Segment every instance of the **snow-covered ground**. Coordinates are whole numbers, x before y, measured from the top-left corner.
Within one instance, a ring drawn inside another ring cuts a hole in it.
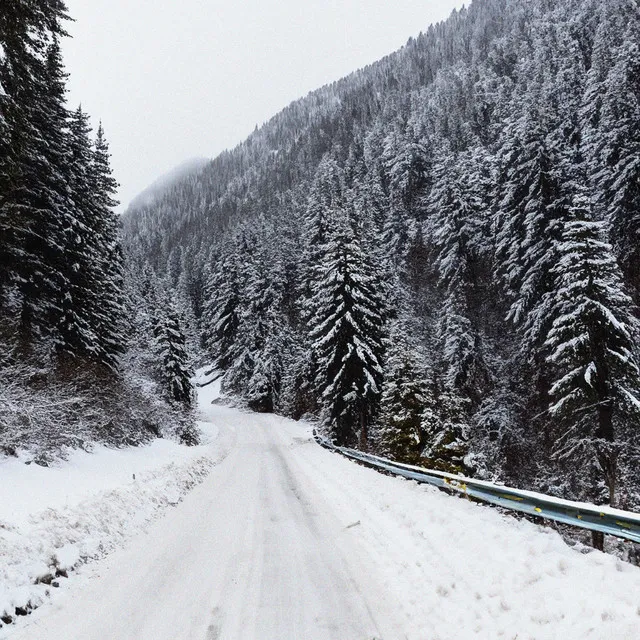
[[[117,450],[97,445],[91,453],[77,450],[70,453],[67,460],[51,467],[29,464],[26,457],[0,459],[0,616],[9,614],[15,618],[15,608],[31,604],[38,607],[46,598],[47,592],[56,593],[56,587],[47,583],[54,581],[62,590],[68,585],[56,573],[67,572],[87,559],[103,556],[134,534],[140,532],[167,507],[176,505],[195,484],[201,482],[215,462],[225,455],[225,442],[219,439],[216,425],[204,420],[200,425],[203,435],[201,446],[188,447],[166,440],[156,440],[147,446]]]
[[[9,631],[10,640],[193,640],[367,640],[564,639],[638,640],[640,636],[640,570],[597,551],[584,555],[570,548],[553,531],[500,515],[495,510],[440,493],[434,488],[382,475],[320,448],[312,439],[310,426],[269,415],[258,415],[208,403],[217,390],[205,386],[200,395],[208,420],[219,428],[219,441],[227,443],[229,453],[180,504],[103,560],[83,566],[52,599]]]

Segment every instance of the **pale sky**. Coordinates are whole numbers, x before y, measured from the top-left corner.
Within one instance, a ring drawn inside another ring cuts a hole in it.
[[[249,133],[294,100],[396,50],[431,24],[446,18],[454,8],[464,5],[460,0],[240,0],[67,0],[70,15],[76,20],[66,28],[73,37],[63,43],[72,107],[81,102],[96,127],[101,118],[111,147],[114,174],[121,185],[119,197],[124,205],[157,178],[190,157],[212,157],[242,141]]]

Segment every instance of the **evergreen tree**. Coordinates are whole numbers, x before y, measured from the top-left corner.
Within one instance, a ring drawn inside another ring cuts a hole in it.
[[[169,400],[189,407],[194,401],[195,395],[191,379],[194,375],[191,368],[190,359],[185,348],[185,338],[180,326],[177,312],[171,307],[166,314],[158,320],[154,330],[155,349],[159,359],[158,366],[164,392]]]
[[[466,302],[462,293],[458,290],[454,290],[447,295],[443,303],[438,324],[438,334],[441,344],[442,362],[445,383],[448,389],[463,393],[467,398],[479,399],[482,384],[485,380],[486,375],[479,347],[479,337],[466,314]]]
[[[430,408],[425,412],[424,427],[424,434],[425,446],[422,452],[422,456],[425,466],[450,473],[468,473],[466,458],[469,451],[470,428],[468,422],[469,403],[457,394],[445,390],[435,396],[434,403],[435,409]]]
[[[330,228],[334,212],[344,205],[344,176],[342,170],[334,158],[328,155],[323,158],[318,167],[309,193],[305,215],[305,250],[303,258],[305,269],[303,276],[303,295],[308,300],[311,296],[310,291],[312,284],[317,278],[317,274],[323,259],[323,252]],[[311,309],[306,309],[302,312],[308,318],[314,313]]]
[[[558,160],[549,148],[546,134],[540,121],[529,114],[509,136],[515,135],[517,139],[508,142],[503,154],[506,165],[506,175],[501,187],[501,194],[498,211],[499,228],[496,248],[500,271],[503,277],[508,294],[512,300],[508,318],[520,326],[527,346],[540,345],[549,309],[549,293],[554,290],[550,272],[555,260],[555,245],[558,238],[560,225],[566,215],[566,202],[560,187],[562,181]]]
[[[325,256],[321,277],[313,286],[313,307],[315,311],[310,327],[310,334],[317,365],[315,378],[323,409],[323,418],[328,427],[332,438],[340,445],[355,445],[358,431],[360,446],[366,450],[368,444],[368,428],[377,408],[381,388],[382,374],[381,358],[383,354],[384,320],[381,314],[385,306],[378,289],[381,284],[371,275],[374,271],[356,236],[353,222],[345,210],[336,213],[325,249]]]
[[[110,153],[102,125],[100,122],[97,132],[89,167],[89,175],[92,194],[92,205],[95,218],[94,231],[94,238],[96,249],[93,259],[96,273],[96,289],[93,299],[96,303],[92,311],[92,323],[97,338],[98,358],[101,363],[114,369],[118,367],[118,359],[124,350],[122,334],[124,329],[124,301],[123,297],[124,281],[124,269],[122,249],[120,244],[118,220],[113,210],[118,203],[114,198],[118,187],[117,181],[113,178],[110,163]]]
[[[262,412],[272,412],[277,409],[281,409],[281,399],[282,379],[284,375],[287,350],[288,346],[283,328],[277,321],[273,313],[270,313],[267,322],[268,330],[257,350],[252,353],[253,368],[244,393],[250,408]]]
[[[200,333],[199,323],[195,313],[194,302],[192,295],[193,289],[195,285],[195,274],[190,274],[190,268],[185,265],[180,274],[174,292],[174,303],[180,315],[180,322],[184,329],[188,347],[190,352],[195,354],[200,351],[201,334]],[[198,269],[194,263],[194,269]]]
[[[236,337],[229,351],[230,365],[225,374],[224,387],[244,397],[254,410],[270,412],[278,405],[283,371],[283,359],[287,345],[284,341],[286,322],[283,312],[284,287],[286,279],[283,264],[276,260],[272,242],[276,239],[274,231],[260,220],[251,243],[253,248],[250,254],[243,262],[243,296],[244,300]]]
[[[608,503],[615,503],[618,471],[618,458],[625,442],[637,439],[637,421],[640,416],[640,372],[635,354],[631,300],[624,291],[622,276],[609,244],[605,241],[604,223],[592,220],[590,200],[578,192],[571,207],[572,219],[564,225],[558,263],[553,270],[557,285],[557,304],[554,321],[545,345],[550,349],[549,362],[554,365],[555,381],[550,391],[553,401],[549,410],[552,417],[561,421],[565,429],[556,441],[556,454],[561,458],[597,462],[600,476],[606,485]],[[591,499],[604,497],[591,495]]]
[[[383,160],[388,178],[388,187],[392,201],[396,199],[400,200],[406,211],[410,214],[414,213],[414,208],[421,199],[428,183],[431,167],[431,160],[428,149],[416,133],[413,126],[407,125],[402,129],[402,123],[396,122],[392,130],[386,137],[383,152]]]
[[[65,230],[65,267],[66,286],[62,296],[57,330],[56,349],[61,360],[65,361],[66,356],[99,360],[98,335],[96,331],[95,315],[99,304],[99,277],[97,261],[100,257],[98,246],[100,229],[96,227],[96,219],[93,207],[93,193],[90,174],[92,158],[92,149],[89,135],[91,130],[88,117],[80,107],[71,115],[69,126],[69,184],[74,214],[70,225]]]
[[[602,107],[599,129],[597,153],[592,167],[594,184],[598,190],[602,215],[610,221],[614,246],[624,272],[632,285],[636,296],[640,296],[640,80],[640,23],[630,32],[634,35],[619,49],[616,63],[609,72],[604,84],[606,92]]]
[[[375,437],[377,448],[381,454],[398,461],[416,464],[420,461],[421,454],[426,442],[426,430],[430,423],[428,418],[435,407],[435,399],[420,357],[417,345],[410,340],[405,333],[396,327],[391,333],[384,370],[384,378],[380,406],[380,413],[376,421]]]
[[[203,345],[213,359],[214,366],[224,372],[230,367],[232,360],[231,349],[237,337],[241,311],[241,304],[240,253],[243,241],[240,236],[236,236],[230,250],[213,263],[209,263],[208,268],[207,281],[205,285],[205,299],[202,322]]]
[[[3,8],[0,18],[0,44],[2,48],[0,59],[0,262],[0,293],[9,286],[16,286],[20,296],[19,328],[22,347],[30,348],[37,337],[49,334],[65,282],[60,269],[64,250],[64,232],[69,216],[67,187],[64,178],[65,140],[64,84],[65,78],[60,59],[57,38],[63,34],[62,23],[66,18],[66,8],[62,2],[35,3],[18,0]]]
[[[439,283],[444,293],[444,300],[439,315],[438,332],[442,353],[442,363],[445,383],[448,389],[478,401],[487,384],[487,374],[480,348],[480,336],[470,319],[470,309],[468,292],[476,284],[483,224],[480,219],[481,199],[470,165],[459,160],[460,166],[452,159],[439,163],[435,171],[434,187],[431,193],[429,203],[430,216],[429,225],[436,254],[434,265],[437,270]]]

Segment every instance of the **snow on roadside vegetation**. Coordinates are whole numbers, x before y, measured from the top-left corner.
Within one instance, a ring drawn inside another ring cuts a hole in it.
[[[305,447],[299,438],[300,426],[280,418],[280,428],[292,435],[300,468],[317,481],[314,490],[328,501],[344,526],[344,540],[336,540],[351,554],[361,554],[361,562],[380,580],[385,592],[394,594],[401,607],[397,612],[406,638],[437,640],[489,639],[522,640],[640,640],[640,569],[611,555],[582,547],[570,548],[555,530],[499,513],[495,508],[448,495],[433,487],[378,473],[314,445],[309,427]]]
[[[112,449],[99,445],[90,452],[79,450],[69,452],[66,460],[44,468],[23,457],[0,459],[0,618],[14,617],[30,608],[39,606],[50,591],[64,584],[60,579],[77,565],[89,559],[103,556],[161,514],[165,508],[177,504],[192,487],[201,482],[215,463],[224,455],[217,443],[217,428],[209,422],[198,422],[202,436],[200,446],[188,447],[169,440],[157,439],[147,445],[123,449]],[[203,397],[209,403],[218,392],[219,385],[210,385]]]

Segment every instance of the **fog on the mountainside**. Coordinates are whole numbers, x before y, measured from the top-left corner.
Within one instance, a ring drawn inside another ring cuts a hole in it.
[[[65,26],[73,37],[62,42],[69,78],[70,102],[75,107],[80,101],[95,120],[102,119],[110,141],[114,171],[120,185],[118,196],[123,208],[159,176],[191,157],[211,157],[240,143],[253,129],[298,98],[392,52],[435,21],[445,19],[454,8],[462,6],[462,0],[304,0],[249,0],[241,2],[212,0],[66,0],[74,22]]]

